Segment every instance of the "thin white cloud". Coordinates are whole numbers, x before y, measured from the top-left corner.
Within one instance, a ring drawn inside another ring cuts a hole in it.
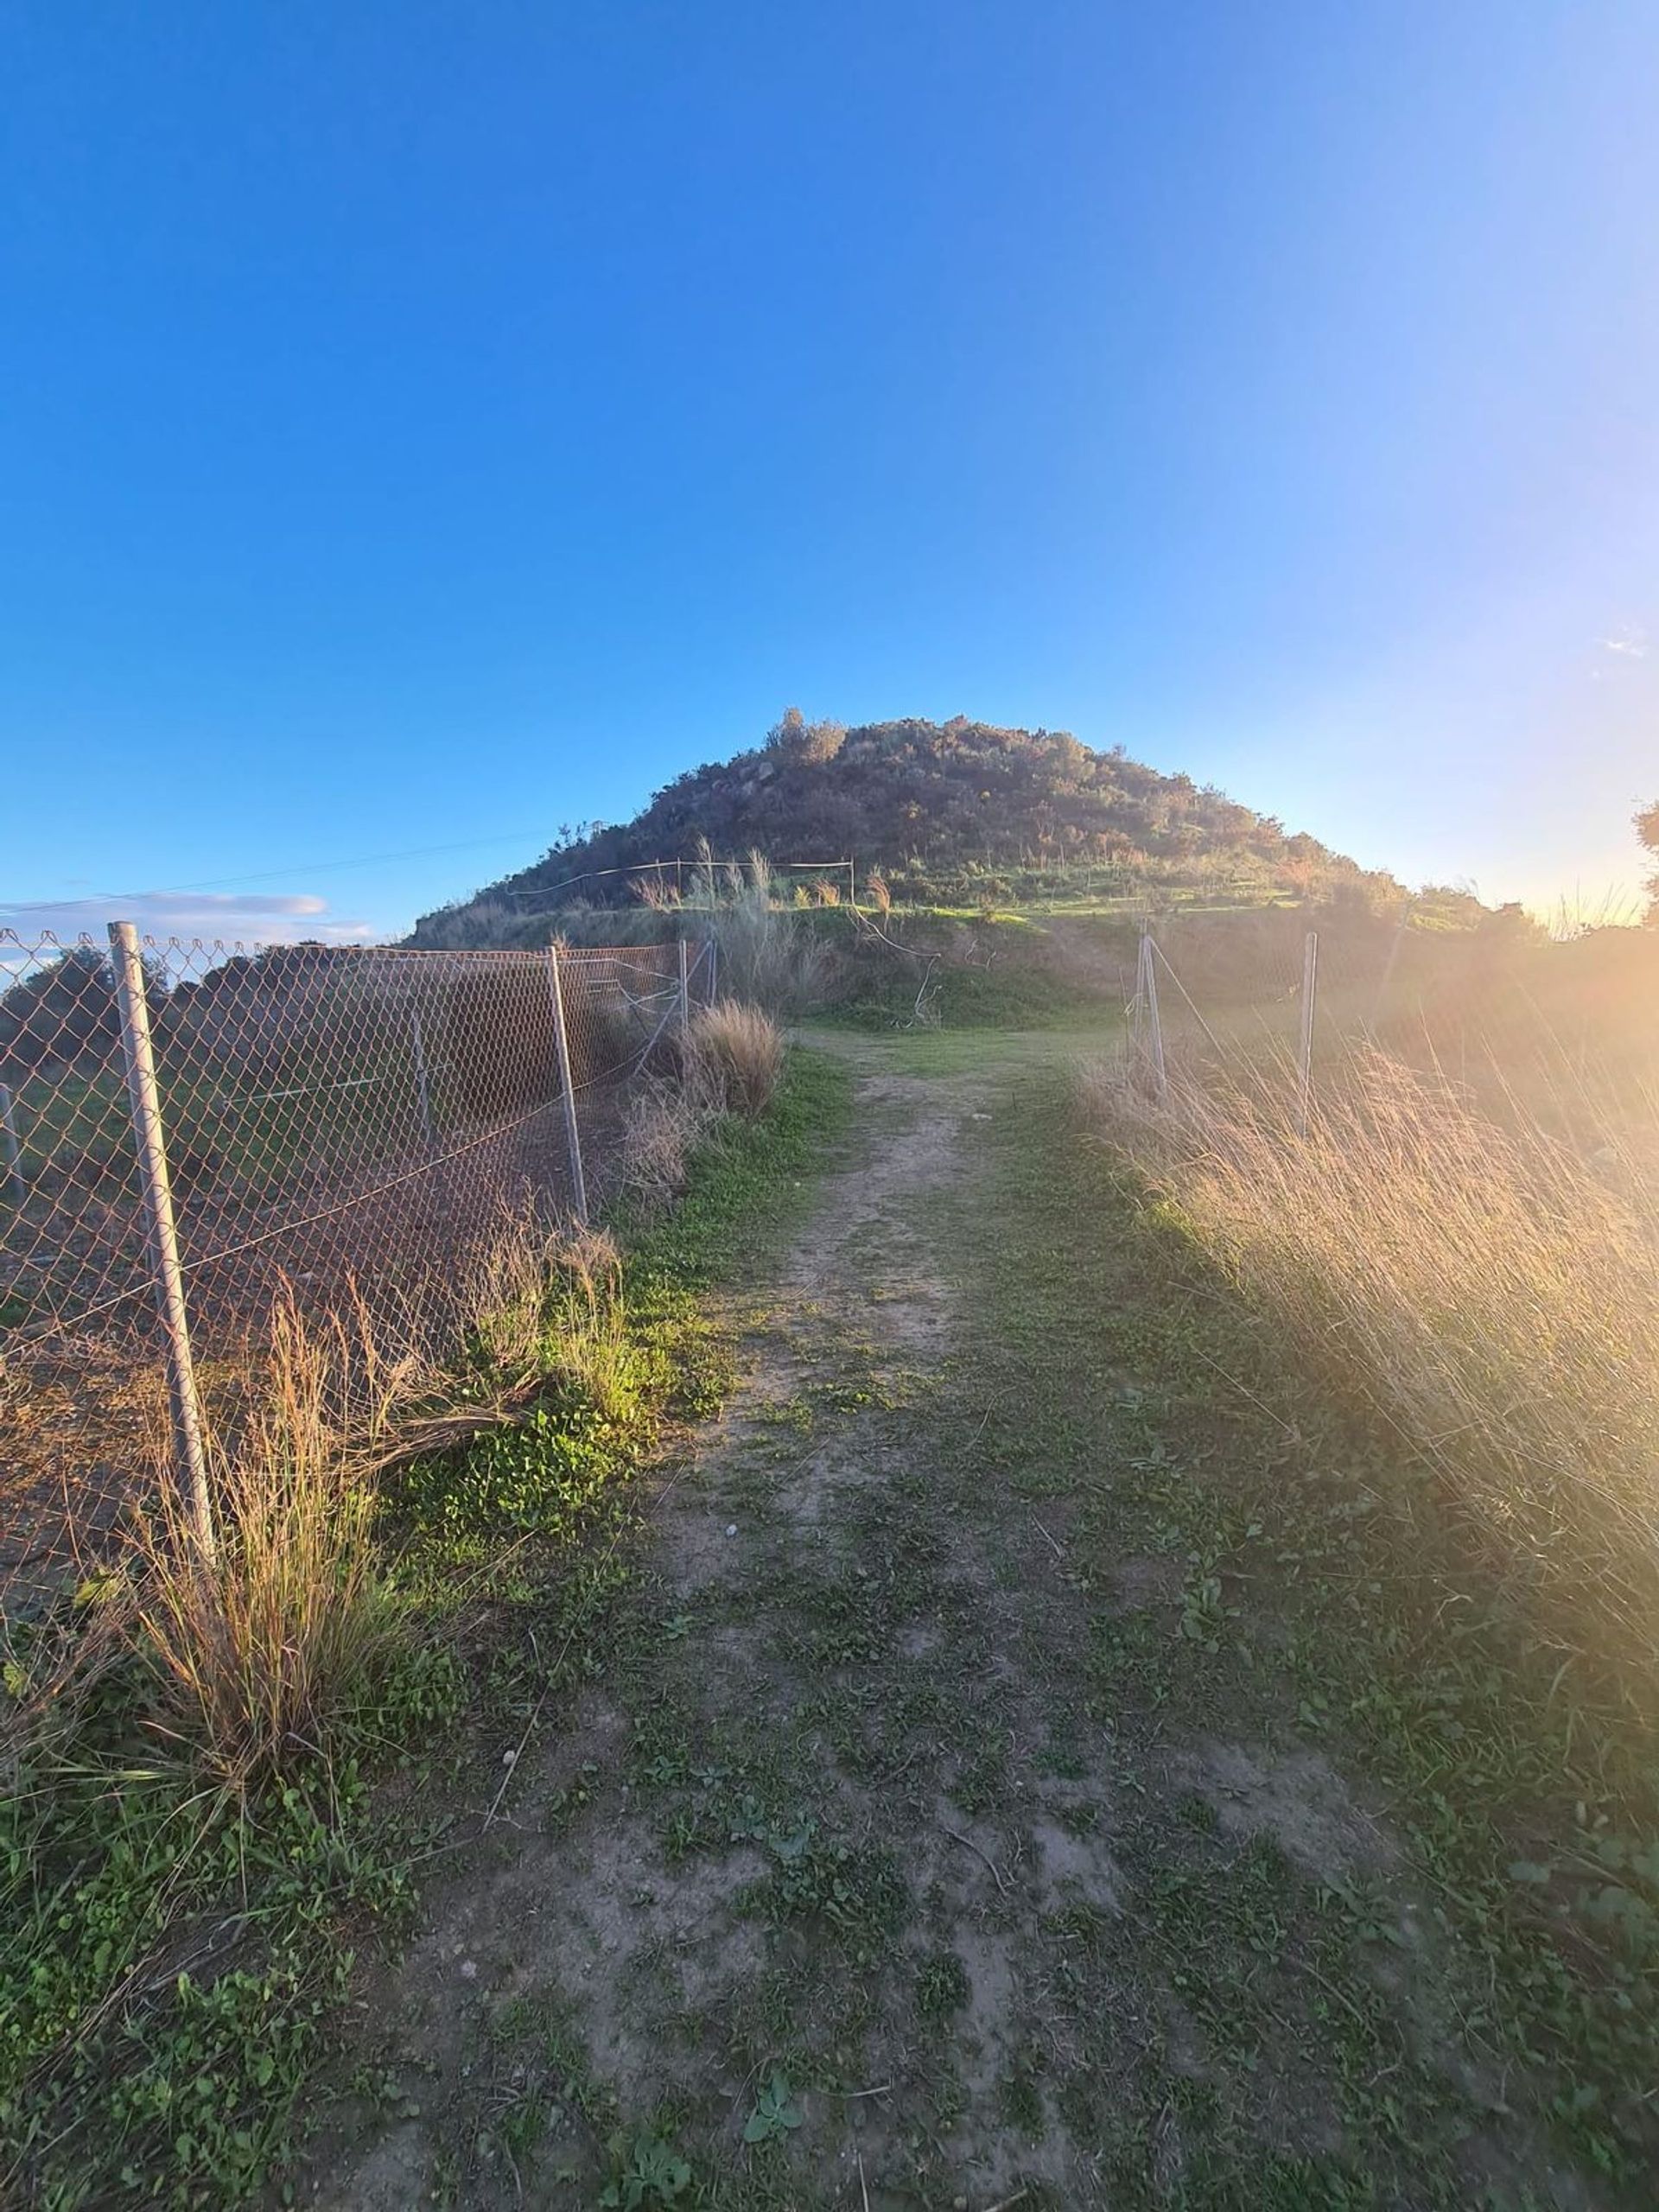
[[[1599,643],[1603,652],[1643,660],[1649,654],[1649,645],[1646,632],[1639,628],[1619,632],[1601,639]]]
[[[153,893],[139,895],[0,906],[0,930],[11,931],[28,946],[50,937],[64,943],[83,936],[102,943],[111,920],[131,920],[146,937],[193,943],[253,945],[307,938],[334,944],[372,943],[378,934],[369,922],[355,917],[328,918],[327,900],[311,893]]]

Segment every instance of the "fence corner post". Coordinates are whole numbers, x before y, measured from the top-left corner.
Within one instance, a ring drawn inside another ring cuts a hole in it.
[[[191,1515],[199,1553],[212,1564],[217,1551],[202,1416],[194,1365],[155,1060],[145,970],[135,924],[115,920],[108,929],[135,1144],[143,1195],[155,1294],[163,1329],[175,1440],[190,1493]]]
[[[575,1213],[579,1224],[588,1226],[588,1213],[565,1009],[563,972],[563,944],[556,938],[549,948],[551,1007]]]

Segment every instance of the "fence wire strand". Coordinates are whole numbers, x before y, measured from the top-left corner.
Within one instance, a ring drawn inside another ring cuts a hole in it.
[[[238,1357],[283,1295],[321,1313],[358,1300],[419,1319],[507,1209],[556,1218],[571,1207],[571,1166],[555,1030],[554,950],[436,950],[142,939],[143,976],[177,1242],[197,1363],[207,1373]],[[0,930],[0,1608],[12,1611],[86,1565],[148,1478],[167,1431],[165,1374],[114,964],[108,944]],[[588,1187],[601,1194],[615,1174],[627,1093],[664,1050],[683,1007],[678,945],[559,948],[573,1100]],[[714,957],[705,944],[688,961],[690,1003],[708,996]]]

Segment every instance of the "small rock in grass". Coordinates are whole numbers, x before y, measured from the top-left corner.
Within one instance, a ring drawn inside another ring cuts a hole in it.
[[[725,1532],[728,1538],[734,1538],[738,1532],[737,1524],[734,1523],[728,1525]]]

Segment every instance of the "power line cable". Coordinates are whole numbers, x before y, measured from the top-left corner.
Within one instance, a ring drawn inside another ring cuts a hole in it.
[[[318,863],[293,864],[262,872],[140,890],[133,889],[7,904],[5,911],[14,912],[41,911],[54,907],[105,904],[111,900],[157,898],[323,873],[474,849],[520,841],[522,830],[448,844],[351,857]]]

